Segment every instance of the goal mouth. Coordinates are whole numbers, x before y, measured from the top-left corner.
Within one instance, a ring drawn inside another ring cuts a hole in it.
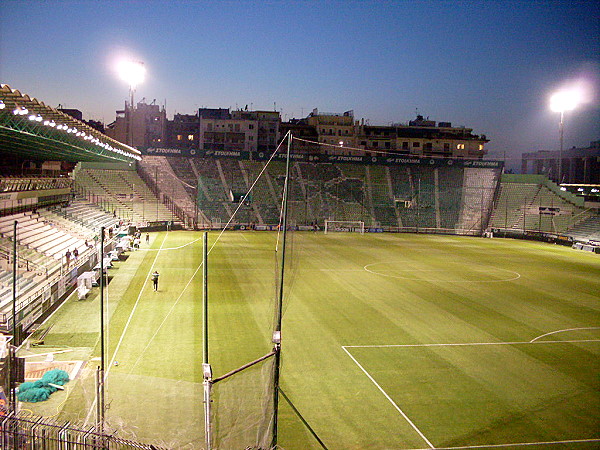
[[[364,234],[365,229],[363,221],[343,221],[329,220],[325,220],[324,225],[324,233],[326,234],[330,232],[357,232],[361,234]]]

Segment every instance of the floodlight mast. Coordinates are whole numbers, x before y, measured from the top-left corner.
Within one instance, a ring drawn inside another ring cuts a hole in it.
[[[562,159],[564,136],[564,112],[575,109],[581,101],[581,93],[575,89],[563,90],[553,94],[550,100],[550,107],[552,111],[560,113],[559,130],[559,147],[558,170],[558,184],[562,184]]]
[[[144,81],[146,70],[143,61],[124,60],[119,65],[119,72],[121,79],[128,83],[129,87],[130,104],[126,111],[128,111],[127,118],[127,135],[126,140],[128,145],[133,146],[133,124],[132,117],[134,105],[134,95],[137,86]]]

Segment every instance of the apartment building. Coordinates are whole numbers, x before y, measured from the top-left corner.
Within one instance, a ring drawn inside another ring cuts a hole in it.
[[[320,112],[315,108],[306,119],[306,123],[314,128],[318,136],[318,141],[323,144],[328,144],[323,146],[324,151],[331,153],[337,153],[352,154],[357,152],[352,149],[357,148],[356,130],[358,123],[354,121],[354,112],[350,110],[343,113],[330,113]]]
[[[199,119],[199,127],[198,140],[200,150],[210,150],[221,151],[226,150],[256,152],[258,141],[258,129],[259,121],[245,118],[233,118],[229,110],[201,108],[198,113]]]
[[[166,118],[166,112],[165,108],[155,104],[155,101],[150,104],[146,104],[144,98],[133,107],[126,101],[125,109],[116,111],[116,120],[106,127],[106,134],[111,137],[119,141],[135,147],[152,147],[161,146],[164,142],[165,138]]]
[[[485,143],[490,142],[485,135],[474,135],[472,128],[460,127],[452,127],[451,122],[435,122],[418,115],[416,119],[411,121],[406,125],[398,124],[387,126],[377,126],[361,125],[358,130],[359,147],[370,151],[388,151],[405,155],[478,159],[482,158],[485,154]]]
[[[254,121],[257,123],[257,131],[256,150],[259,152],[271,152],[275,150],[279,141],[280,133],[279,126],[281,122],[281,117],[279,112],[275,111],[258,111],[236,110],[231,112],[231,119]]]

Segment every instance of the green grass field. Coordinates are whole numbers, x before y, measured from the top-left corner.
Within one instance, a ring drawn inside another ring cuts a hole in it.
[[[563,247],[522,241],[424,235],[321,233],[291,233],[282,332],[282,389],[329,449],[483,448],[492,446],[584,449],[600,447],[600,256]],[[127,260],[115,263],[107,290],[108,316],[108,348],[107,421],[120,435],[173,448],[203,448],[201,233],[173,232],[153,234],[150,246],[129,254]],[[209,255],[210,357],[215,377],[270,352],[275,294],[275,249],[277,234],[266,232],[226,232]],[[45,403],[22,405],[36,413],[73,421],[94,421],[94,378],[98,355],[99,301],[97,293],[84,302],[71,298],[48,320],[52,325],[43,345],[28,352],[68,351],[56,354],[54,359],[87,361],[78,379]],[[285,401],[281,400],[279,443],[285,449],[321,448]],[[232,379],[227,404],[215,404],[215,408],[241,409],[251,401]],[[158,292],[153,292],[149,275],[156,268],[161,274]],[[209,233],[210,246],[218,233]]]

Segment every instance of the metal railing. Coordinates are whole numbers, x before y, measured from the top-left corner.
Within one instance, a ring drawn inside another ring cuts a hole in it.
[[[82,450],[95,449],[110,450],[114,449],[125,450],[133,449],[152,450],[162,450],[162,448],[155,445],[142,443],[124,439],[111,434],[100,433],[93,427],[86,429],[75,426],[68,422],[50,418],[21,413],[12,413],[0,418],[0,448],[5,449],[33,450],[44,449],[49,450],[78,449]]]

